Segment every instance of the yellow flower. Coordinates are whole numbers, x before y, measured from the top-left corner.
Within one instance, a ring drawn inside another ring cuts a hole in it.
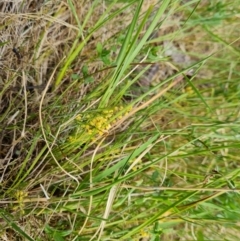
[[[122,118],[122,115],[124,115],[127,113],[124,113],[120,116],[117,117],[116,120],[112,120],[113,116],[123,109],[123,106],[116,106],[110,109],[107,109],[100,111],[97,113],[95,112],[91,114],[85,114],[87,115],[80,114],[76,116],[76,120],[78,124],[74,135],[76,140],[78,135],[83,135],[81,134],[86,133],[88,135],[92,135],[91,139],[92,138],[96,138],[96,135],[100,135],[100,136],[108,132],[112,125],[117,119]],[[69,141],[71,141],[75,138],[69,137]]]
[[[28,196],[28,192],[20,191],[22,190],[17,190],[14,194],[14,196],[17,200],[19,202],[15,207],[14,205],[13,210],[19,210],[20,208],[21,213],[24,214],[24,198]]]
[[[28,193],[23,191],[18,190],[17,192],[16,190],[15,197],[19,202],[22,202],[24,198],[28,196]]]
[[[83,120],[82,119],[82,118],[81,114],[80,114],[76,116],[76,120],[79,121]]]
[[[147,232],[142,229],[140,232],[141,239],[142,238],[149,238],[150,237],[148,233],[149,232]]]

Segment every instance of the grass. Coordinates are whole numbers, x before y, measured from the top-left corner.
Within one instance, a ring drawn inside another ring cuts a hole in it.
[[[162,240],[237,240],[239,236],[239,154],[239,55],[239,7],[237,3],[226,1],[172,1],[168,0],[130,1],[69,1],[26,1],[0,4],[1,28],[2,33],[0,41],[1,51],[0,57],[1,79],[0,135],[1,207],[0,216],[1,240]]]

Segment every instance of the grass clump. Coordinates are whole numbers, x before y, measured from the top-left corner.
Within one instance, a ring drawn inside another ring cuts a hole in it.
[[[239,8],[238,4],[225,1],[145,1],[68,1],[27,1],[0,4],[2,35],[0,40],[1,52],[0,96],[1,100],[0,121],[1,221],[1,230],[0,236],[2,240],[211,240],[238,240],[239,186],[238,152],[239,148],[239,40],[237,15]]]

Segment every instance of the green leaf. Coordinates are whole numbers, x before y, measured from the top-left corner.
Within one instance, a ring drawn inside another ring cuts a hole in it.
[[[101,43],[99,42],[98,42],[96,47],[99,57],[102,53],[103,47]]]
[[[78,74],[72,74],[71,77],[73,80],[77,80],[80,79],[80,75]]]

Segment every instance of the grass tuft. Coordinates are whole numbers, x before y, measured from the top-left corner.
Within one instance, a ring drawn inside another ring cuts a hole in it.
[[[233,1],[172,1],[168,0],[98,1],[67,0],[63,1],[31,1],[0,2],[1,31],[0,44],[0,161],[1,207],[0,216],[0,240],[80,240],[239,240],[239,181],[238,152],[240,146],[239,129],[239,23],[238,19],[239,5]]]

